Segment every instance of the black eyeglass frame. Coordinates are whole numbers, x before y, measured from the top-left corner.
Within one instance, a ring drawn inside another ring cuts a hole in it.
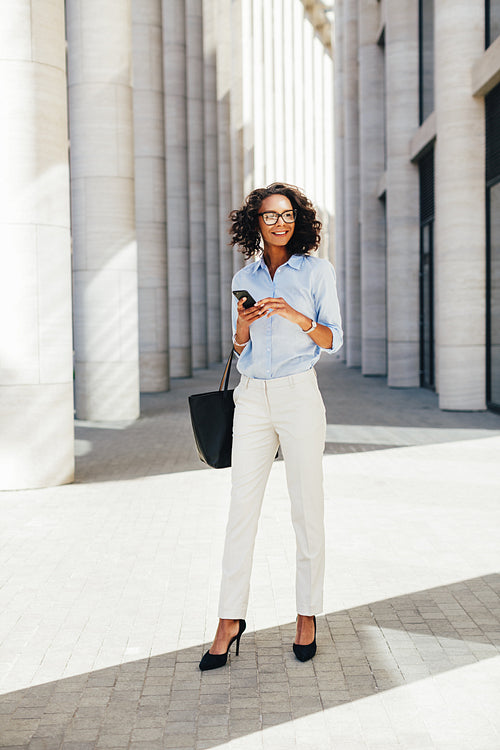
[[[258,216],[263,216],[267,214],[276,214],[276,220],[270,224],[264,220],[267,226],[273,226],[277,224],[280,217],[282,218],[284,223],[288,224],[295,223],[297,215],[297,209],[288,209],[285,211],[280,213],[273,211],[267,211],[259,213],[258,212]],[[284,214],[287,214],[292,212],[293,216],[293,221],[288,221],[284,218]]]

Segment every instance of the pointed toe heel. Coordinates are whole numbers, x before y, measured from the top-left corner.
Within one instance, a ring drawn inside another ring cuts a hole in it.
[[[199,664],[199,669],[202,671],[206,671],[218,668],[226,665],[228,653],[220,654],[221,655],[211,654],[208,650],[202,658]]]
[[[297,659],[302,662],[305,662],[313,658],[316,653],[317,646],[316,645],[316,619],[314,615],[314,637],[313,641],[309,644],[304,645],[300,645],[295,643],[293,645],[293,651]]]
[[[238,634],[231,639],[228,645],[228,648],[226,652],[222,654],[211,654],[209,650],[203,656],[199,664],[199,669],[202,671],[206,671],[218,668],[224,666],[227,662],[228,655],[230,648],[234,641],[236,641],[236,655],[239,655],[240,640],[242,635],[246,628],[246,623],[244,619],[239,619],[239,629]]]

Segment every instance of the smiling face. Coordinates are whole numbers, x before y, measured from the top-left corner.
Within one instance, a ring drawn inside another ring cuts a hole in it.
[[[262,216],[259,216],[259,227],[265,247],[270,245],[283,247],[287,245],[293,234],[295,227],[295,223],[286,223],[281,216],[275,224],[270,226],[265,224]],[[291,202],[285,195],[279,194],[274,194],[265,198],[262,202],[259,210],[259,214],[266,212],[275,212],[280,214],[286,211],[290,211],[294,208]]]

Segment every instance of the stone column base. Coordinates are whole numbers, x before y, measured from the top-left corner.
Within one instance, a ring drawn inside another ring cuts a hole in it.
[[[138,362],[89,362],[76,364],[76,384],[75,397],[77,414],[79,419],[93,421],[118,421],[133,420],[139,418],[139,377]]]
[[[3,388],[0,397],[0,421],[2,425],[2,438],[0,442],[0,454],[2,458],[0,465],[0,488],[4,490],[29,489],[48,487],[72,482],[74,478],[74,426],[72,382],[59,384],[29,385],[10,386]]]

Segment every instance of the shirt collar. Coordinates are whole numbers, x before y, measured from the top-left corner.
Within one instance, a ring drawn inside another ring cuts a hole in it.
[[[288,265],[295,269],[300,269],[304,261],[304,255],[293,254],[284,265]],[[260,258],[254,262],[252,269],[254,273],[261,269],[265,269],[267,268],[262,255]]]
[[[285,265],[289,264],[292,268],[299,269],[301,268],[304,262],[304,255],[293,254],[289,259]]]

